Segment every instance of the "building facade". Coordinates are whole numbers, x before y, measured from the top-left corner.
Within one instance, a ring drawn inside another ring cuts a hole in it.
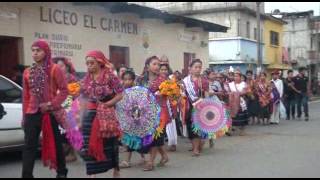
[[[293,68],[297,71],[299,67],[306,67],[308,70],[309,79],[311,83],[313,93],[319,93],[320,67],[319,49],[320,45],[320,40],[319,36],[320,30],[320,19],[318,16],[314,16],[314,11],[305,11],[303,12],[299,12],[287,13],[285,12],[281,13],[282,19],[288,23],[284,27],[284,46],[288,51],[288,56]]]
[[[141,73],[143,69],[145,59],[150,56],[155,55],[161,56],[166,55],[169,59],[173,70],[186,71],[186,67],[191,59],[190,53],[197,58],[204,60],[204,66],[208,66],[208,33],[211,31],[227,31],[226,27],[215,24],[162,12],[154,9],[126,3],[92,3],[88,2],[84,3],[68,2],[34,2],[30,3],[12,2],[0,2],[0,73],[10,77],[12,72],[11,68],[16,64],[32,65],[32,60],[30,47],[33,41],[39,38],[47,39],[52,49],[53,56],[65,56],[71,58],[77,70],[81,72],[86,71],[85,60],[85,55],[88,50],[97,49],[103,51],[110,60],[117,66],[124,64],[133,68],[137,74]]]
[[[288,23],[284,25],[283,38],[283,46],[288,49],[289,58],[292,64],[295,69],[302,66],[307,68],[310,64],[309,52],[311,49],[311,32],[310,25],[311,19],[313,16],[313,11],[306,11],[308,12],[288,13],[282,13],[282,19]]]
[[[311,19],[310,29],[311,28],[311,45],[309,53],[309,56],[311,64],[312,83],[313,85],[313,92],[316,93],[320,94],[320,89],[318,88],[320,85],[320,16],[316,16]]]
[[[214,40],[209,41],[209,62],[211,66],[217,71],[223,71],[231,67],[239,69],[243,73],[250,69],[255,72],[257,68],[257,42],[244,38],[239,37],[237,38],[225,38]],[[261,43],[261,49],[264,49],[264,45]],[[264,51],[262,51],[262,58],[264,55]]]
[[[280,70],[284,71],[288,70],[292,68],[290,64],[288,59],[284,53],[286,53],[286,49],[284,49],[283,44],[283,32],[284,26],[286,22],[271,15],[269,15],[264,21],[264,39],[265,49],[264,47],[265,55],[265,59],[268,65],[266,69],[270,75],[272,71],[276,70]]]
[[[209,33],[209,55],[210,57],[209,62],[213,68],[218,70],[227,66],[233,66],[242,70],[243,71],[248,68],[254,70],[257,64],[257,46],[258,48],[257,39],[257,21],[256,14],[257,6],[256,2],[134,2],[143,5],[167,11],[176,14],[190,17],[206,21],[220,24],[228,27],[228,31],[226,33],[214,32]],[[260,6],[261,19],[260,24],[260,32],[261,42],[263,42],[263,33],[264,7],[264,3],[261,1]],[[264,54],[263,48],[260,53]],[[264,58],[262,55],[262,61],[264,62]],[[264,47],[263,43],[259,46]],[[247,49],[251,49],[250,53]]]

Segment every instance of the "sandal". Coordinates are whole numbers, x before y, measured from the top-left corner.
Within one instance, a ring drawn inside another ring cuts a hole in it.
[[[118,172],[114,173],[116,172],[113,173],[113,178],[120,178],[120,173]]]
[[[168,147],[168,151],[172,152],[176,152],[176,146],[174,144],[172,147],[171,145],[169,149]]]
[[[130,163],[126,161],[122,161],[119,165],[120,168],[130,168],[131,167]]]
[[[166,163],[170,162],[169,161],[169,158],[164,158],[166,159],[162,159],[157,165],[157,167],[164,167]]]
[[[213,140],[209,140],[209,147],[212,148],[214,147],[214,141]]]
[[[192,155],[192,157],[199,157],[200,155],[200,153],[198,151],[197,153],[193,152]]]
[[[144,171],[153,171],[154,169],[153,163],[152,165],[149,161],[148,164],[147,162],[143,170]]]
[[[200,156],[200,150],[196,151],[193,151],[192,153],[192,157],[196,157]]]

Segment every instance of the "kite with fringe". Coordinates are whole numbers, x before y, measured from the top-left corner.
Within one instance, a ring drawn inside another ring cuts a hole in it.
[[[155,96],[146,88],[139,86],[134,86],[136,87],[129,88],[125,90],[122,100],[116,104],[116,110],[118,118],[123,134],[121,142],[126,145],[131,149],[138,150],[149,145],[153,142],[156,130],[160,123],[160,113],[161,109],[159,105],[156,100]]]
[[[231,125],[231,120],[229,111],[228,111],[223,103],[214,99],[210,98],[206,98],[198,102],[193,110],[192,115],[192,131],[200,136],[200,137],[208,139],[215,139],[224,135],[229,129]]]

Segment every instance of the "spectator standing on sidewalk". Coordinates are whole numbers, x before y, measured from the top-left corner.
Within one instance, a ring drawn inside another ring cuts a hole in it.
[[[296,97],[300,92],[295,87],[294,79],[293,75],[293,71],[292,70],[288,70],[287,75],[287,77],[284,82],[284,98],[286,109],[287,116],[287,120],[294,119],[296,119],[295,118],[296,110],[295,112],[296,106]]]
[[[309,119],[309,111],[308,104],[309,98],[311,94],[310,89],[308,77],[305,76],[305,68],[301,67],[300,69],[299,67],[299,74],[295,77],[294,84],[295,82],[295,87],[300,93],[296,96],[298,119],[300,119],[302,114],[302,109],[301,111],[302,106],[303,106],[305,117],[305,121],[308,121]]]

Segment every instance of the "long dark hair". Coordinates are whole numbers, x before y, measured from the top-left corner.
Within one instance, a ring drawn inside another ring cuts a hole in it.
[[[192,67],[195,63],[199,63],[202,64],[202,61],[199,59],[193,59],[189,65],[189,67]]]
[[[128,67],[123,64],[121,64],[117,69],[118,74],[119,73],[121,68],[125,68],[127,71]]]
[[[148,76],[148,68],[150,65],[153,59],[161,60],[156,56],[152,56],[146,59],[144,68],[142,73],[141,76],[146,77],[144,76]]]
[[[140,85],[144,86],[144,84],[148,82],[149,76],[148,68],[151,63],[153,59],[155,59],[159,60],[160,59],[156,56],[152,56],[146,59],[142,74],[138,77],[136,81],[138,85]]]
[[[166,67],[168,71],[168,75],[171,75],[172,74],[172,70],[170,73],[170,68],[169,64],[160,64],[160,70],[161,68],[162,67]]]
[[[126,70],[122,75],[121,79],[123,80],[126,75],[129,75],[132,80],[134,81],[136,79],[136,75],[135,75],[134,71],[130,70]]]

